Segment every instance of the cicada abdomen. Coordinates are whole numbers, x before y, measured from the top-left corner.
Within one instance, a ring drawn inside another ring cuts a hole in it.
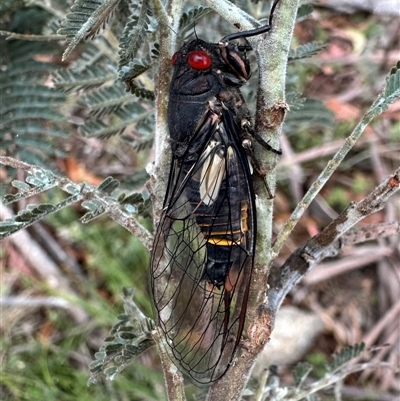
[[[250,67],[243,51],[227,41],[215,44],[196,39],[183,46],[173,57],[174,71],[169,95],[168,120],[172,153],[172,162],[168,187],[162,214],[156,231],[151,262],[152,274],[151,282],[158,323],[166,338],[167,350],[180,370],[198,385],[206,385],[219,379],[227,370],[232,362],[243,331],[254,256],[256,228],[255,200],[248,157],[246,149],[251,144],[252,134],[249,112],[239,88],[247,81],[250,75]]]

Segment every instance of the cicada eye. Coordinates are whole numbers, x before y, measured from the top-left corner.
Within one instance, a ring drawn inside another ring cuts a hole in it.
[[[176,54],[175,52],[171,58],[171,64],[173,65],[175,64],[178,57],[178,52],[176,52]]]
[[[203,70],[208,69],[211,65],[211,59],[209,55],[204,51],[200,50],[195,50],[191,52],[190,52],[188,56],[188,62],[191,67],[197,70]]]

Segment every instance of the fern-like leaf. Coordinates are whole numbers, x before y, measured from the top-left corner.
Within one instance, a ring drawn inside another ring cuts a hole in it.
[[[120,82],[116,82],[109,86],[99,88],[87,94],[80,102],[80,104],[84,105],[90,109],[92,115],[96,117],[100,117],[111,114],[128,103],[132,101],[132,94],[143,99],[147,99],[154,100],[154,92],[135,86],[131,88],[131,94],[125,92],[126,91]]]
[[[135,59],[131,61],[127,64],[121,67],[118,72],[120,80],[126,84],[127,91],[130,91],[134,84],[133,80],[153,67],[156,58],[157,60],[159,53],[158,43],[154,43],[153,46],[149,45],[151,49],[147,56],[142,59]]]
[[[327,45],[319,42],[311,42],[306,44],[298,46],[296,49],[291,49],[289,53],[289,61],[291,61],[306,58],[311,57],[317,54],[322,50],[327,47]]]
[[[107,71],[103,66],[99,65],[83,70],[85,71],[77,71],[73,69],[66,69],[58,70],[55,75],[54,80],[55,87],[65,92],[76,91],[82,89],[88,89],[98,87],[110,81],[116,80],[117,78],[116,74]]]
[[[154,137],[147,138],[147,137],[141,140],[137,140],[132,143],[134,149],[139,152],[143,151],[147,149],[151,149],[153,145],[154,141]]]
[[[356,344],[353,346],[349,346],[344,348],[333,356],[332,362],[329,364],[328,368],[331,372],[339,368],[351,360],[355,358],[360,355],[360,354],[365,348],[365,344],[363,343],[358,343],[360,344]]]
[[[119,53],[120,59],[118,68],[120,69],[135,59],[138,50],[145,41],[146,43],[145,36],[147,31],[149,30],[151,11],[148,0],[143,0],[135,4],[130,4],[131,17],[124,29],[120,42],[120,49]]]
[[[73,195],[54,205],[50,204],[43,204],[37,205],[31,204],[25,209],[21,211],[13,218],[1,222],[0,235],[0,240],[15,232],[25,228],[48,215],[64,208],[80,200],[82,196],[78,188],[68,188],[67,192]],[[18,194],[5,194],[1,202],[6,205],[21,199],[27,199],[33,196],[47,191],[58,186],[60,179],[50,171],[36,166],[30,166],[25,163],[21,163],[28,173],[25,182],[17,180],[12,181],[12,186],[18,189]]]
[[[396,65],[392,68],[389,75],[386,79],[386,85],[384,89],[378,98],[375,102],[371,107],[368,114],[374,116],[380,114],[388,108],[390,104],[400,98],[400,61],[398,61]]]
[[[296,387],[300,387],[301,385],[310,373],[312,371],[312,367],[309,363],[305,362],[301,362],[303,363],[298,363],[292,372],[293,378],[295,382]]]
[[[126,196],[120,198],[119,200],[121,204],[125,206],[125,208],[129,213],[133,213],[138,214],[145,218],[151,217],[151,206],[149,198],[144,198],[142,193],[133,193],[133,194]]]
[[[126,86],[126,90],[138,97],[143,99],[154,100],[155,97],[154,92],[144,88],[142,88],[133,83],[130,83],[132,84]]]
[[[180,32],[184,32],[192,28],[195,24],[197,20],[206,15],[212,11],[210,8],[200,6],[196,6],[194,7],[188,11],[183,13],[181,19],[180,18],[179,28]]]
[[[114,113],[116,117],[118,117],[119,121],[112,124],[107,124],[101,121],[88,121],[78,129],[83,136],[93,136],[101,138],[108,138],[115,135],[122,134],[129,125],[137,126],[137,125],[146,123],[152,119],[154,115],[154,111],[145,111],[142,106],[137,103],[130,104],[121,109],[116,110]]]
[[[119,181],[110,176],[109,176],[100,183],[97,189],[98,189],[98,191],[104,192],[110,195],[115,189],[117,189],[120,184]]]
[[[99,117],[113,113],[116,110],[121,107],[126,103],[132,100],[132,96],[125,91],[122,84],[120,82],[116,82],[112,85],[108,86],[99,88],[87,94],[80,102],[83,106],[84,105],[89,108],[93,116]]]
[[[294,127],[298,127],[299,125],[308,126],[319,126],[332,127],[334,123],[334,116],[333,112],[328,109],[321,101],[314,99],[306,99],[302,104],[298,103],[298,108],[289,113],[285,119],[285,123]]]
[[[389,104],[392,103],[400,97],[400,61],[398,61],[396,65],[391,69],[389,77],[387,78],[387,82],[386,87],[384,93],[385,103]]]
[[[309,17],[309,16],[313,11],[313,9],[312,0],[310,0],[310,1],[300,5],[298,9],[297,15],[296,18],[297,22],[303,21],[305,19]]]
[[[105,343],[95,355],[95,360],[91,363],[89,367],[91,374],[87,384],[97,383],[105,375],[108,379],[112,380],[133,360],[144,351],[154,344],[151,333],[154,329],[154,322],[150,319],[146,317],[132,301],[132,291],[125,289],[123,298],[125,306],[125,314],[118,316],[119,322],[115,324],[105,342]]]
[[[71,8],[71,12],[66,15],[66,19],[62,23],[58,33],[66,36],[69,44],[63,55],[63,61],[67,58],[73,50],[81,41],[93,37],[98,32],[101,27],[105,25],[120,0],[75,0],[74,4]]]
[[[124,187],[132,189],[143,189],[143,187],[150,177],[149,176],[145,169],[142,169],[127,177],[125,177],[123,181]],[[136,209],[134,210],[129,210],[129,213],[137,213]]]
[[[2,50],[7,55],[8,61],[5,68],[0,71],[0,91],[1,95],[0,110],[0,147],[6,155],[18,157],[28,162],[44,166],[51,156],[56,155],[63,156],[62,148],[59,144],[58,138],[64,138],[68,136],[67,130],[68,126],[67,120],[59,111],[65,102],[65,95],[44,84],[54,66],[50,63],[37,62],[34,58],[36,54],[47,54],[55,50],[46,43],[15,41],[4,43]]]
[[[291,111],[297,110],[301,109],[306,101],[306,99],[301,93],[295,92],[287,92],[286,95],[286,101],[289,105]]]

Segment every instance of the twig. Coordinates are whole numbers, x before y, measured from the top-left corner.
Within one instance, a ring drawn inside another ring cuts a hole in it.
[[[390,237],[400,233],[400,222],[385,222],[380,224],[368,225],[351,230],[345,234],[341,238],[342,246],[350,246],[368,241],[376,240],[377,239]]]
[[[16,39],[28,41],[58,41],[65,40],[65,36],[63,35],[56,35],[58,34],[50,35],[42,35],[24,34],[20,34],[18,33],[1,30],[0,31],[0,36],[6,36],[6,40],[11,40]]]
[[[377,245],[379,246],[368,246],[356,248],[353,253],[342,260],[320,264],[305,276],[302,284],[312,286],[322,281],[329,280],[339,275],[344,274],[352,270],[359,268],[368,264],[376,262],[385,257],[393,255],[394,251],[392,247],[386,247]]]
[[[164,198],[167,188],[168,178],[171,160],[171,155],[169,150],[167,116],[168,94],[171,76],[171,67],[170,58],[175,50],[176,40],[176,32],[178,31],[180,18],[182,14],[183,4],[182,0],[172,0],[168,1],[165,8],[159,0],[152,0],[154,10],[157,15],[161,16],[161,20],[159,34],[160,56],[156,80],[155,115],[155,165],[147,169],[147,171],[151,177],[150,181],[146,184],[152,199],[152,204],[154,220],[154,225],[158,225],[158,219],[161,213]]]
[[[290,157],[285,157],[288,156],[285,150],[283,149],[283,156],[280,160],[278,164],[278,169],[284,168],[291,167],[292,163],[302,163],[307,162],[327,156],[332,154],[338,150],[343,144],[343,140],[337,140],[306,150],[305,150]],[[363,145],[367,141],[361,139],[357,142],[356,147]]]
[[[232,3],[226,0],[205,0],[205,3],[212,9],[222,16],[228,21],[233,24],[240,24],[240,30],[249,30],[260,26],[260,23],[250,15]]]
[[[157,345],[158,351],[161,361],[163,369],[164,376],[166,387],[168,399],[170,401],[186,401],[184,389],[184,383],[182,374],[180,372],[172,362],[171,359],[166,350],[167,344],[164,343],[165,340],[162,333],[159,332],[159,328],[153,331],[152,335]]]
[[[352,204],[343,212],[327,227],[319,234],[308,241],[305,245],[300,248],[290,256],[281,268],[275,267],[271,270],[268,282],[270,289],[268,292],[268,309],[273,316],[286,295],[303,276],[318,262],[327,257],[335,256],[342,247],[341,236],[348,230],[358,222],[367,216],[380,210],[384,207],[389,197],[398,191],[400,187],[400,168],[394,174],[382,182],[379,186],[360,202]]]
[[[183,9],[183,0],[169,0],[164,8],[163,4],[158,0],[151,0],[156,13],[161,19],[159,34],[160,56],[156,81],[155,116],[155,167],[148,172],[152,178],[147,184],[152,200],[154,224],[156,227],[162,208],[167,186],[171,160],[168,141],[167,108],[168,93],[171,76],[171,67],[170,58],[175,50],[176,40],[175,32],[179,30],[179,24]],[[167,396],[169,401],[185,401],[185,397],[183,377],[171,360],[166,350],[167,344],[164,344],[165,338],[155,329],[153,336],[158,348],[164,374]]]
[[[374,326],[371,331],[364,336],[363,341],[367,346],[371,346],[377,339],[380,335],[383,330],[387,325],[391,321],[396,321],[396,315],[397,317],[397,321],[400,321],[400,300],[398,300],[397,303],[392,306],[386,313]]]
[[[379,114],[381,111],[378,106],[383,100],[382,94],[385,91],[383,90],[347,139],[343,145],[329,162],[326,167],[321,173],[318,178],[309,189],[301,202],[297,206],[277,237],[272,250],[277,254],[292,231],[312,201],[322,188],[336,169],[340,164],[362,134],[365,129],[375,116]]]
[[[53,182],[39,191],[28,192],[28,196],[39,193],[54,187],[58,187],[68,193],[74,188],[80,191],[63,202],[62,207],[83,200],[87,200],[94,199],[102,204],[106,213],[115,221],[139,238],[147,249],[151,249],[152,240],[152,236],[148,230],[138,222],[136,218],[122,210],[119,203],[111,198],[101,195],[96,187],[83,183],[78,184],[66,178],[58,176],[52,173]],[[16,159],[9,157],[0,156],[0,164],[10,166],[14,168],[23,170],[32,175],[38,172],[48,173],[48,171],[40,167],[22,162]],[[25,228],[30,224],[28,223],[22,227]],[[31,224],[35,221],[32,219]],[[36,219],[40,219],[39,215]],[[55,211],[59,210],[61,206]]]
[[[299,401],[319,391],[332,386],[334,384],[345,379],[349,375],[353,373],[365,371],[367,369],[375,369],[379,367],[390,369],[394,368],[387,363],[383,362],[373,363],[368,362],[358,364],[350,365],[346,368],[341,367],[339,371],[334,371],[317,381],[313,382],[311,386],[305,390],[296,391],[295,395],[285,398],[286,401]]]

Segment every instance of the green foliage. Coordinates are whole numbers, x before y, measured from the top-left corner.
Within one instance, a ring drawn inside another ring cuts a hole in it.
[[[314,128],[319,127],[333,127],[334,123],[334,116],[332,112],[319,100],[315,99],[305,99],[304,101],[296,103],[296,109],[294,109],[292,113],[288,113],[285,122],[290,128],[296,127],[297,130],[311,126]]]
[[[119,70],[124,66],[130,63],[136,56],[138,51],[142,44],[150,40],[145,36],[151,32],[155,27],[150,25],[150,18],[152,14],[148,0],[143,0],[134,4],[130,2],[130,16],[128,22],[125,27],[120,41],[119,62]]]
[[[55,49],[45,43],[34,43],[15,41],[3,44],[3,49],[7,54],[9,62],[6,67],[0,71],[0,90],[2,100],[0,106],[0,147],[5,155],[16,156],[28,162],[45,166],[51,157],[64,155],[60,144],[62,139],[67,137],[67,118],[59,111],[65,103],[65,96],[44,84],[49,71],[55,68],[53,64],[36,61],[33,57],[36,53],[49,54]]]
[[[65,51],[63,57],[64,60],[69,56],[78,43],[84,39],[92,38],[97,34],[101,27],[105,25],[115,8],[118,4],[120,0],[108,0],[104,1],[100,0],[76,0],[70,11],[66,16],[66,18],[62,23],[58,33],[66,36],[69,45]]]
[[[400,61],[398,61],[396,65],[392,68],[388,77],[386,80],[386,87],[383,94],[385,105],[380,107],[388,107],[388,105],[392,103],[400,97]]]
[[[291,49],[289,53],[289,61],[312,57],[313,56],[317,54],[322,50],[327,47],[327,45],[319,42],[311,42],[306,44],[298,46],[296,49]]]
[[[122,205],[125,205],[133,207],[133,209],[128,209],[137,213],[145,218],[151,218],[151,206],[149,198],[144,198],[143,194],[133,193],[133,194],[126,196],[123,194],[120,196],[119,201]]]
[[[287,102],[289,106],[291,111],[297,110],[301,109],[304,105],[306,98],[303,97],[301,93],[295,92],[287,92],[286,95],[286,102]]]
[[[325,197],[326,201],[330,206],[336,210],[342,210],[347,206],[349,201],[350,201],[349,196],[349,194],[344,188],[340,187],[334,187]]]
[[[13,233],[26,228],[34,223],[55,212],[79,200],[79,195],[73,195],[54,205],[45,203],[39,205],[33,204],[28,205],[26,209],[20,210],[14,218],[0,221],[0,239],[4,239]],[[5,205],[22,199],[26,199],[30,197],[47,191],[57,186],[59,182],[52,172],[40,168],[34,167],[31,170],[31,175],[27,175],[26,182],[15,180],[12,183],[13,187],[18,189],[18,194],[5,194],[2,201]]]
[[[74,228],[71,232],[76,245],[84,246],[90,262],[79,286],[84,292],[78,301],[90,315],[90,321],[83,324],[77,324],[68,313],[61,309],[45,308],[36,311],[30,307],[25,309],[26,316],[21,316],[23,309],[18,308],[10,309],[3,304],[3,323],[8,323],[2,332],[0,347],[5,351],[2,356],[2,373],[0,381],[2,401],[39,401],[45,399],[49,401],[85,401],[92,399],[99,401],[122,398],[137,401],[145,400],[160,401],[165,399],[161,374],[136,360],[114,383],[102,381],[101,385],[87,387],[88,374],[87,365],[96,349],[99,336],[103,337],[115,321],[121,311],[122,303],[118,300],[121,289],[128,281],[137,283],[135,299],[148,314],[150,310],[149,297],[143,284],[148,263],[143,249],[132,235],[120,227],[110,225],[106,230],[100,226],[84,227],[77,223],[77,217],[71,209],[64,209],[61,213],[62,219]],[[39,287],[37,280],[28,280],[25,284],[29,292]],[[107,298],[99,297],[99,288],[109,293]],[[99,275],[96,265],[101,260],[103,277]],[[9,323],[11,314],[15,315],[17,322]],[[53,219],[58,226],[61,224],[59,217]],[[40,329],[47,327],[51,329],[48,334]],[[29,333],[30,327],[34,327],[34,337]]]
[[[90,68],[78,69],[59,69],[54,75],[54,79],[55,87],[67,93],[73,91],[87,90],[100,87],[105,84],[116,79],[117,78],[116,74],[109,71],[101,65],[95,65]]]
[[[180,31],[184,33],[195,26],[196,21],[206,15],[212,11],[210,8],[200,6],[196,6],[183,13],[180,22],[179,27]]]
[[[106,122],[95,120],[97,119],[89,120],[79,128],[79,132],[84,136],[95,136],[101,138],[108,138],[117,134],[121,134],[126,130],[128,126],[132,125],[139,129],[142,135],[146,135],[148,136],[153,134],[152,127],[155,112],[146,110],[140,103],[130,103],[114,111],[114,120],[113,124],[107,124]]]
[[[119,321],[112,329],[104,344],[95,355],[95,359],[90,365],[91,376],[88,383],[97,383],[104,374],[108,379],[114,380],[118,374],[138,356],[144,351],[155,344],[150,332],[155,328],[154,322],[144,316],[132,301],[132,291],[124,290],[125,314],[118,317]]]
[[[313,372],[316,376],[320,378],[323,377],[326,371],[327,361],[327,356],[324,354],[319,352],[315,352],[308,355],[307,356],[307,363],[309,363],[313,368]]]
[[[327,367],[330,371],[334,371],[340,368],[347,363],[360,355],[362,351],[366,348],[364,343],[360,343],[353,346],[349,346],[344,348],[333,356],[331,363]]]
[[[43,194],[53,188],[61,188],[70,195],[55,204],[51,204],[44,202],[38,205],[34,204],[29,205],[18,213],[15,217],[0,221],[0,239],[3,239],[16,232],[27,227],[49,215],[84,200],[81,205],[88,210],[81,218],[81,222],[86,223],[97,218],[111,209],[118,213],[120,217],[126,221],[134,214],[138,215],[143,213],[144,217],[150,217],[149,205],[149,201],[144,199],[142,195],[126,197],[120,195],[118,199],[110,196],[113,191],[119,186],[119,182],[111,177],[106,178],[97,188],[83,183],[75,183],[62,177],[57,176],[50,171],[36,166],[31,166],[25,163],[19,163],[19,167],[23,168],[27,174],[25,181],[13,180],[12,185],[19,191],[15,194],[5,194],[2,198],[2,202],[6,205],[22,199],[28,199],[34,195]],[[10,164],[6,157],[0,160],[5,164]]]
[[[97,188],[99,191],[107,193],[109,195],[116,189],[118,188],[119,184],[119,182],[115,179],[112,177],[107,177],[102,183],[101,182]]]
[[[310,373],[312,370],[312,365],[306,362],[302,363],[300,363],[296,365],[292,372],[293,378],[295,382],[296,387],[299,387],[304,381]]]
[[[130,142],[139,150],[148,149],[153,143],[154,120],[154,67],[158,64],[159,48],[155,41],[157,24],[147,0],[131,2],[112,0],[76,0],[58,32],[65,35],[69,43],[63,57],[71,56],[71,62],[54,65],[59,47],[45,42],[7,41],[5,48],[5,67],[0,71],[1,105],[0,145],[2,150],[27,162],[42,165],[55,156],[63,155],[61,141],[66,138],[69,127],[66,116],[72,109],[85,119],[79,130],[83,135],[107,138],[113,135],[131,132],[136,138]],[[150,217],[150,200],[143,194],[116,194],[119,183],[109,176],[98,187],[72,182],[36,166],[26,166],[28,173],[26,180],[14,180],[12,184],[16,191],[3,197],[5,204],[40,195],[38,203],[29,205],[14,218],[0,223],[0,239],[5,237],[47,216],[54,226],[71,223],[71,238],[89,250],[87,277],[83,281],[86,294],[80,300],[94,321],[109,326],[119,307],[113,304],[121,287],[135,280],[139,282],[138,303],[150,314],[149,298],[145,289],[145,268],[148,264],[148,255],[131,234],[119,227],[115,229],[108,220],[102,219],[99,225],[91,224],[83,230],[77,222],[79,215],[66,206],[80,204],[85,209],[80,221],[88,222],[111,210],[120,213],[126,219]],[[116,385],[86,388],[86,372],[66,363],[72,356],[69,342],[79,344],[73,350],[80,353],[89,335],[89,328],[80,327],[81,332],[77,334],[69,316],[61,314],[55,323],[59,335],[49,347],[45,344],[39,348],[23,340],[4,360],[5,372],[1,379],[1,388],[10,400],[59,400],[62,393],[65,400],[84,401],[91,398],[101,401],[117,398],[135,400],[149,399],[162,400],[163,391],[159,391],[150,369],[141,368],[130,372],[131,376],[125,380],[123,374]],[[152,345],[150,334],[154,322],[139,316],[129,298],[131,294],[125,293],[125,312],[91,365],[92,383],[104,376],[111,379],[144,350]],[[319,101],[305,100],[299,92],[290,88],[288,99],[293,111],[286,118],[287,128],[293,132],[304,131],[308,136],[297,141],[306,148],[311,140],[322,141],[321,137],[312,139],[315,126],[333,126],[333,114]],[[43,32],[54,33],[58,18],[66,11],[67,1],[60,1],[53,15],[37,8],[29,10],[30,19],[17,17],[13,22],[23,34],[43,27]],[[387,78],[387,86],[372,110],[379,114],[400,96],[400,67],[399,63]],[[357,345],[337,354],[327,371],[320,363],[318,373],[332,377],[362,350]],[[309,364],[302,364],[293,373],[297,388],[290,391],[310,390],[306,400],[319,399],[306,385],[312,372]],[[197,20],[208,13],[209,9],[198,6],[187,11],[181,18],[179,35],[190,29]],[[298,47],[292,54],[292,60],[310,57],[322,49],[323,45],[313,42]],[[60,188],[67,194],[51,203],[46,197],[55,186]],[[23,3],[5,1],[0,10],[11,13]],[[308,3],[299,7],[298,20],[305,18],[313,9]],[[99,295],[99,283],[110,298],[106,299]],[[96,35],[106,23],[110,23],[103,36]],[[142,182],[144,175],[129,177],[134,182]],[[54,78],[55,90],[49,83],[49,76]],[[10,348],[6,339],[2,339],[5,350]],[[82,43],[89,38],[95,39],[90,43]]]
[[[313,10],[312,0],[310,1],[304,1],[299,7],[297,14],[297,22],[299,22],[309,17]]]
[[[313,354],[308,357],[309,362],[301,362],[296,365],[292,371],[294,385],[288,386],[289,385],[280,386],[278,372],[275,371],[276,367],[271,366],[269,370],[269,375],[265,385],[262,390],[263,399],[270,401],[288,400],[293,401],[316,401],[322,399],[325,394],[335,388],[335,386],[342,383],[349,374],[365,370],[367,363],[359,363],[355,360],[365,348],[365,344],[361,343],[353,346],[346,347],[332,357],[332,361],[328,363],[325,355],[321,354]],[[246,388],[246,396],[254,395],[255,391],[250,388]]]
[[[354,177],[351,187],[353,193],[356,194],[365,194],[365,192],[371,190],[373,185],[373,182],[371,181],[371,177],[367,175],[356,174]]]
[[[55,76],[55,87],[68,93],[80,91],[74,98],[75,104],[88,108],[89,114],[79,130],[82,135],[105,138],[125,132],[134,130],[136,139],[153,135],[152,121],[153,117],[147,111],[153,109],[153,68],[158,57],[158,45],[152,41],[156,24],[147,0],[135,4],[131,3],[126,7],[121,3],[122,11],[129,14],[125,26],[114,20],[109,32],[119,37],[119,48],[117,40],[105,40],[101,37],[96,38],[91,44],[86,44],[81,58],[68,70],[60,69]],[[103,2],[79,0],[75,3],[63,24],[59,32],[67,35],[70,45],[66,52],[65,57],[72,51],[81,40],[86,39],[94,33],[93,27],[99,27],[101,23],[108,19],[116,8],[118,2],[110,1]],[[84,35],[84,27],[90,27],[89,31]]]

